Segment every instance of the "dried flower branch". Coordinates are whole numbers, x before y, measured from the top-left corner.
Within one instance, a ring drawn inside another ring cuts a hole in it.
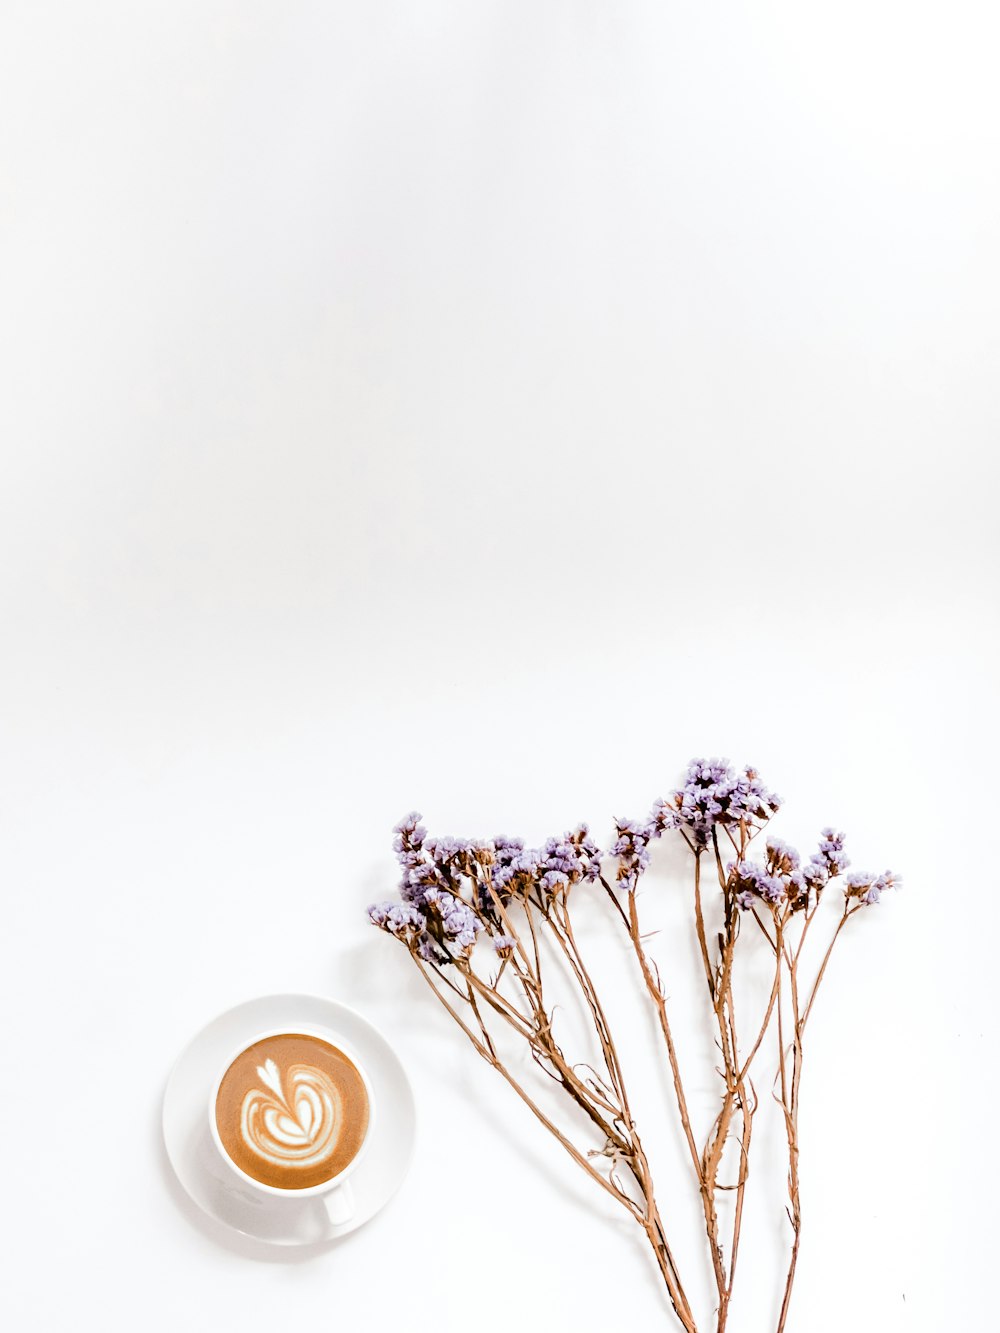
[[[679,1127],[699,1192],[717,1297],[715,1333],[725,1331],[733,1293],[758,1096],[750,1076],[776,1018],[778,1048],[775,1101],[781,1106],[788,1149],[788,1214],[794,1236],[776,1333],[786,1326],[800,1243],[799,1114],[804,1032],[834,946],[848,920],[901,881],[890,873],[847,876],[843,912],[810,986],[803,986],[800,970],[803,948],[824,891],[847,867],[842,835],[826,829],[819,847],[804,867],[796,850],[768,835],[763,860],[753,860],[752,845],[782,804],[751,767],[736,773],[725,760],[694,760],[680,789],[656,804],[646,820],[619,819],[611,846],[603,854],[584,826],[531,850],[520,840],[500,837],[487,841],[429,838],[416,813],[398,824],[394,846],[402,871],[399,900],[371,906],[370,919],[403,944],[428,985],[483,1059],[493,1067],[582,1170],[638,1222],[649,1242],[675,1315],[687,1333],[698,1330],[670,1244],[609,1021],[580,948],[570,910],[577,894],[599,885],[613,908],[612,918],[625,932],[661,1034],[677,1107]],[[721,1105],[707,1133],[699,1137],[692,1122],[659,966],[646,947],[636,895],[654,841],[668,834],[680,836],[692,854],[694,931],[721,1061]],[[773,982],[746,1050],[738,1042],[734,994],[737,943],[746,920],[763,935],[774,957]],[[574,1128],[561,1128],[501,1053],[503,1031],[523,1040],[536,1067],[563,1092],[574,1117]],[[551,986],[569,987],[593,1026],[600,1064],[569,1057],[555,1029]],[[721,1197],[734,1195],[729,1237],[722,1236]],[[719,896],[705,899],[704,864],[714,868]],[[734,1140],[738,1151],[734,1181],[721,1179]],[[614,875],[604,874],[604,861],[613,862]]]

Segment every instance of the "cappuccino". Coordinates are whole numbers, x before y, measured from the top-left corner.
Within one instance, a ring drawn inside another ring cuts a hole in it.
[[[233,1163],[249,1177],[275,1189],[296,1190],[318,1186],[341,1174],[360,1151],[368,1129],[370,1108],[365,1082],[352,1060],[332,1043],[310,1034],[290,1032],[264,1037],[241,1052],[223,1074],[215,1100],[214,1115],[220,1142]]]

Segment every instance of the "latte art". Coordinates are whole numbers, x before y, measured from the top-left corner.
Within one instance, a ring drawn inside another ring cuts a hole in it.
[[[371,1110],[365,1081],[351,1059],[331,1041],[307,1033],[283,1032],[258,1039],[234,1059],[220,1080],[212,1111],[220,1146],[238,1169],[261,1184],[288,1191],[309,1189],[338,1177],[361,1151],[368,1131]]]
[[[319,1069],[309,1065],[295,1064],[287,1069],[284,1081],[273,1058],[257,1068],[257,1075],[270,1091],[251,1090],[244,1098],[241,1111],[241,1133],[245,1144],[261,1158],[277,1166],[308,1167],[318,1164],[331,1154],[336,1144],[343,1116],[343,1104],[340,1094],[330,1078]]]

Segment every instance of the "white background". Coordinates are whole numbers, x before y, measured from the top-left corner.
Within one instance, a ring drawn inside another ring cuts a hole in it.
[[[365,924],[364,905],[394,887],[390,826],[415,804],[438,833],[547,835],[584,818],[605,838],[614,814],[642,814],[695,753],[755,762],[788,801],[779,831],[808,850],[823,823],[846,828],[855,863],[899,869],[908,883],[844,939],[811,1031],[803,1106],[804,1249],[791,1328],[801,1333],[991,1327],[995,1228],[995,871],[979,838],[995,818],[1000,131],[995,8],[988,3],[289,3],[7,3],[0,10],[0,177],[3,485],[0,500],[3,1244],[2,1307],[14,1330],[365,1327],[449,1330],[667,1328],[671,1322],[640,1237],[613,1217],[419,990],[400,950]],[[412,1073],[421,1111],[420,1154],[403,1192],[373,1224],[320,1256],[268,1261],[200,1226],[171,1183],[157,1133],[167,1068],[194,1031],[230,1003],[282,988],[327,993],[354,1004],[388,1032]],[[786,1233],[777,1153],[746,1240],[732,1333],[773,1328]],[[679,893],[660,864],[645,897]],[[660,956],[690,958],[682,929]]]

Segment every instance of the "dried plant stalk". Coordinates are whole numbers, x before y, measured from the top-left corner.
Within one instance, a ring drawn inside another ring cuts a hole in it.
[[[738,774],[724,761],[695,760],[689,766],[685,785],[655,806],[646,821],[618,820],[613,844],[603,853],[583,826],[534,850],[506,837],[483,842],[429,838],[415,814],[397,826],[395,847],[403,872],[400,900],[370,907],[371,920],[402,943],[436,997],[482,1058],[495,1069],[580,1168],[638,1223],[648,1240],[675,1317],[688,1333],[698,1329],[671,1247],[609,1021],[574,930],[570,903],[590,886],[601,885],[629,942],[661,1035],[676,1105],[678,1126],[701,1201],[708,1254],[716,1290],[715,1333],[724,1333],[731,1309],[758,1099],[751,1076],[776,1018],[778,1041],[775,1100],[781,1105],[788,1150],[788,1187],[792,1245],[776,1332],[786,1328],[800,1245],[799,1117],[803,1040],[807,1022],[835,944],[847,920],[901,881],[890,873],[848,875],[843,913],[807,993],[800,985],[802,950],[826,886],[847,868],[842,836],[827,828],[818,850],[804,866],[795,850],[768,836],[764,859],[752,859],[752,845],[782,803],[749,767]],[[668,833],[679,833],[692,853],[694,934],[720,1057],[720,1109],[705,1134],[698,1135],[691,1116],[658,963],[649,955],[640,923],[636,892],[654,840]],[[738,940],[745,921],[751,921],[766,939],[774,957],[774,979],[750,1044],[741,1050],[733,995]],[[565,1095],[577,1128],[560,1128],[500,1052],[502,1032],[523,1040],[536,1066]],[[569,1058],[553,1028],[552,986],[568,987],[591,1022],[600,1066]],[[710,937],[705,915],[703,868],[707,860],[716,873],[721,927]],[[721,1180],[727,1147],[734,1141],[739,1154],[734,1181]],[[733,1195],[731,1230],[724,1239],[719,1203]],[[486,969],[479,943],[493,944]]]

